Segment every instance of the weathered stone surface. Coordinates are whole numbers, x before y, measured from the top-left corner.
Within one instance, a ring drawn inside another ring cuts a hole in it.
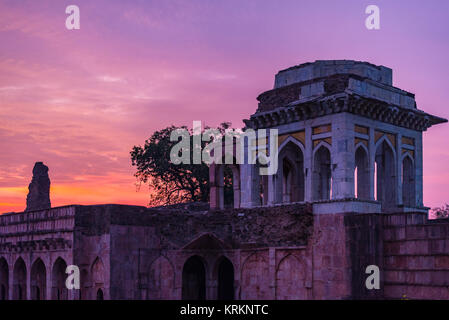
[[[41,162],[36,162],[33,171],[33,177],[31,182],[28,187],[29,191],[27,198],[27,206],[25,211],[31,211],[42,210],[51,208],[50,195],[50,181],[48,173],[48,167]]]

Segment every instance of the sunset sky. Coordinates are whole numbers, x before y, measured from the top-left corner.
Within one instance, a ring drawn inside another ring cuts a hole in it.
[[[117,203],[147,205],[150,191],[144,186],[137,193],[129,153],[133,145],[143,144],[153,131],[172,124],[192,126],[192,120],[200,120],[210,126],[215,126],[224,121],[231,121],[234,127],[243,127],[242,120],[256,111],[258,94],[272,88],[275,74],[278,70],[309,61],[328,59],[350,59],[367,61],[393,68],[393,85],[416,94],[419,109],[449,119],[449,36],[449,1],[368,1],[284,1],[207,0],[175,1],[51,0],[0,0],[0,212],[23,211],[35,161],[43,161],[50,169],[52,206],[71,204]],[[449,201],[449,123],[429,128],[424,135],[424,204],[433,207]],[[81,12],[81,29],[68,31],[65,26],[65,6],[77,4]],[[365,29],[365,7],[376,3],[380,8],[381,30]]]

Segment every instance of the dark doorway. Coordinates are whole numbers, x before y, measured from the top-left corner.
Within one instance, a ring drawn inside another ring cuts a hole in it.
[[[228,259],[224,258],[219,264],[218,273],[218,300],[234,300],[234,269],[232,263]]]
[[[98,289],[97,294],[96,300],[104,300],[104,295],[102,290],[100,289]]]
[[[200,258],[195,256],[188,259],[183,268],[182,283],[182,300],[205,300],[206,294],[206,288],[205,284],[206,280],[205,274],[206,274],[204,265]]]
[[[2,283],[1,288],[0,300],[6,300],[6,288]]]

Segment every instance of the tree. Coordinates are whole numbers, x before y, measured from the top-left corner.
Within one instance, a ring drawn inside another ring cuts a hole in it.
[[[190,137],[193,138],[193,132],[184,126],[179,127],[173,126],[168,127],[154,132],[150,138],[146,140],[144,146],[134,146],[130,152],[132,163],[136,168],[135,176],[140,183],[148,183],[151,191],[149,206],[166,205],[180,203],[200,201],[206,203],[209,199],[209,168],[205,163],[197,164],[193,164],[193,153],[190,154],[190,164],[180,164],[176,165],[170,162],[170,152],[173,146],[179,142],[170,140],[171,131],[178,129],[185,129],[190,133]],[[222,134],[230,127],[230,123],[222,123],[218,129]],[[225,188],[229,189],[228,183],[225,177]],[[207,142],[202,142],[203,149]],[[229,172],[224,175],[228,176]]]
[[[449,204],[445,204],[445,206],[434,208],[431,211],[433,216],[438,219],[441,218],[449,218]]]

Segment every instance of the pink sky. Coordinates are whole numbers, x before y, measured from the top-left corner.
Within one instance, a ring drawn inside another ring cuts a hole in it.
[[[23,211],[34,162],[43,161],[50,169],[52,205],[108,203],[148,204],[149,190],[145,186],[137,193],[129,153],[132,145],[143,144],[153,131],[171,125],[191,125],[193,120],[201,120],[212,127],[223,121],[231,121],[235,127],[243,126],[241,120],[256,111],[258,94],[272,88],[276,71],[304,62],[325,59],[350,59],[367,61],[393,68],[393,85],[416,94],[419,109],[449,119],[448,61],[449,1],[285,1],[247,1],[241,0],[205,1],[115,1],[109,0],[33,1],[0,0],[0,212]],[[437,206],[449,201],[449,124],[444,124],[429,129],[424,135],[424,201],[427,206]],[[374,3],[380,7],[382,29],[370,32],[364,25],[366,5]],[[65,27],[65,7],[72,4],[78,5],[81,11],[81,30],[68,31]]]

